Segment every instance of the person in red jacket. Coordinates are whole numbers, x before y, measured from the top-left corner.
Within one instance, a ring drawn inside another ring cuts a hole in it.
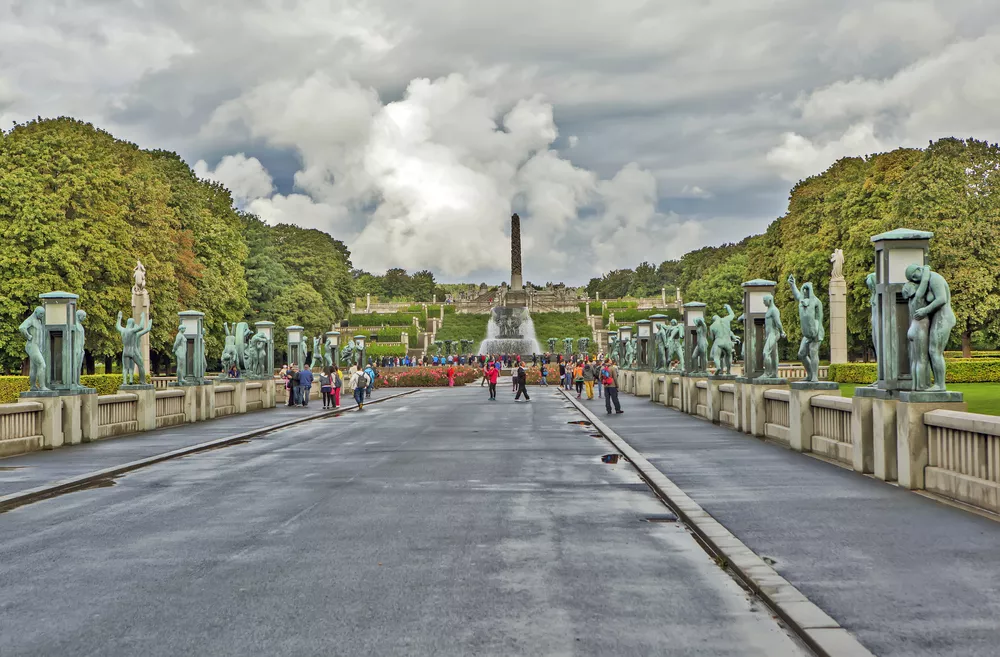
[[[455,369],[454,365],[449,365],[447,371],[448,383],[449,387],[454,387],[455,381]]]
[[[499,363],[495,362],[487,365],[487,374],[489,386],[490,401],[496,401],[497,385],[500,373]]]

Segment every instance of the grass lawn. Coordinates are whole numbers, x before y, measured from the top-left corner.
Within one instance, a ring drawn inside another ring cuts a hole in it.
[[[957,383],[948,385],[948,390],[962,392],[967,403],[969,412],[1000,416],[1000,383]],[[846,397],[852,397],[857,384],[840,384],[841,394]]]

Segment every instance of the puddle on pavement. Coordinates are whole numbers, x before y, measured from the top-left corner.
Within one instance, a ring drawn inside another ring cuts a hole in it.
[[[71,486],[10,504],[11,505],[0,508],[0,513],[4,513],[37,502],[59,497],[63,495],[81,491],[99,488],[107,488],[115,486],[117,477],[113,476],[108,476]]]
[[[601,457],[601,462],[607,464],[617,464],[622,457],[622,454],[606,454]]]
[[[0,472],[9,471],[14,471],[22,469],[23,469],[27,466],[2,466],[4,467],[0,467]]]
[[[649,516],[641,519],[641,522],[654,523],[676,523],[678,520],[677,516],[671,513],[663,514]]]
[[[568,424],[572,424],[582,426],[592,426],[592,422],[583,420],[579,420],[577,421],[570,421],[566,423]]]
[[[602,434],[598,433],[592,433],[594,434],[590,434],[589,433],[590,437],[601,439],[605,438],[604,437]]]

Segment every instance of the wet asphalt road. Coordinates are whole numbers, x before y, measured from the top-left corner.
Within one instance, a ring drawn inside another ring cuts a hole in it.
[[[607,424],[753,551],[774,560],[775,569],[879,657],[997,657],[1000,648],[1000,523],[825,462],[632,396],[622,397],[626,414],[607,418]]]
[[[24,506],[0,516],[0,655],[679,655],[780,657],[805,654],[758,602],[750,599],[698,546],[681,525],[643,520],[668,513],[626,463],[601,464],[610,445],[576,422],[582,417],[553,391],[534,390],[531,404],[515,404],[505,393],[492,405],[476,387],[422,392],[337,418],[307,423],[241,444],[141,469],[107,485]]]

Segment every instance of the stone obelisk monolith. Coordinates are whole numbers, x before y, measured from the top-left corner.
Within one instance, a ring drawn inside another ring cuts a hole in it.
[[[523,289],[522,272],[521,239],[520,234],[520,218],[516,213],[511,216],[511,291],[518,292]]]

